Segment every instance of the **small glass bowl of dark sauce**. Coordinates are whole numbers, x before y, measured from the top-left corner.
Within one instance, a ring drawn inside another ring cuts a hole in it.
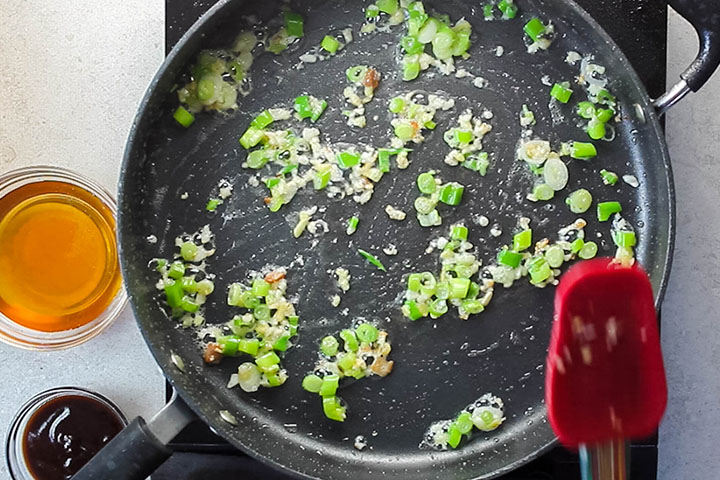
[[[8,434],[6,446],[6,456],[10,473],[13,480],[68,480],[100,450],[108,442],[127,425],[127,419],[116,405],[102,395],[77,387],[62,387],[45,391],[32,398],[22,407],[13,420]]]

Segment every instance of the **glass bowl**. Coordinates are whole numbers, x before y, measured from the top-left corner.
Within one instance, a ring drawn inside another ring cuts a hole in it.
[[[120,285],[115,295],[103,311],[93,319],[77,327],[59,331],[48,331],[36,330],[20,324],[0,311],[0,341],[18,347],[33,350],[56,350],[72,347],[85,342],[98,335],[115,321],[127,304],[128,298],[121,280]],[[0,175],[0,199],[20,188],[37,182],[58,182],[75,186],[88,192],[102,203],[112,214],[112,218],[116,220],[117,210],[116,202],[110,193],[96,182],[72,171],[62,168],[50,166],[34,166],[14,170]],[[117,275],[121,275],[118,270]]]

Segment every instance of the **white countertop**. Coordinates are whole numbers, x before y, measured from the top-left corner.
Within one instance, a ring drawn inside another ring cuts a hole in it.
[[[67,166],[95,179],[114,192],[126,136],[140,98],[164,56],[164,0],[124,0],[120,2],[85,2],[77,0],[0,1],[0,171],[28,165],[47,164]],[[667,136],[673,161],[678,201],[677,247],[667,296],[664,303],[662,337],[670,392],[668,409],[660,431],[659,480],[704,480],[716,477],[720,462],[716,447],[720,442],[720,376],[714,374],[720,361],[720,330],[717,326],[717,301],[720,297],[720,281],[714,278],[720,267],[720,257],[712,251],[720,236],[720,219],[716,213],[720,200],[720,135],[720,75],[716,75],[705,89],[682,102],[667,116]],[[49,353],[26,352],[0,344],[0,438],[4,439],[10,418],[25,400],[41,390],[62,385],[79,385],[100,391],[116,401],[128,416],[151,416],[163,403],[163,378],[146,348],[128,308],[109,330],[87,344],[66,351]],[[691,29],[673,13],[670,17],[668,66],[670,80],[675,78],[695,54],[697,41]],[[1,462],[0,477],[7,477],[5,462]]]

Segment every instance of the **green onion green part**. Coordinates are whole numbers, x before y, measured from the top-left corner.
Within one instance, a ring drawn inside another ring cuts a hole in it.
[[[362,249],[358,249],[358,253],[370,263],[385,273],[387,271],[385,267],[380,260],[378,260],[375,256],[368,252]]]

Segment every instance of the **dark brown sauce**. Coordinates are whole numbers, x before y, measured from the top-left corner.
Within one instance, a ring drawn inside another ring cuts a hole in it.
[[[111,408],[95,399],[79,395],[68,395],[51,400],[40,407],[29,420],[23,436],[23,451],[29,471],[38,480],[68,480],[123,428],[123,422]]]

